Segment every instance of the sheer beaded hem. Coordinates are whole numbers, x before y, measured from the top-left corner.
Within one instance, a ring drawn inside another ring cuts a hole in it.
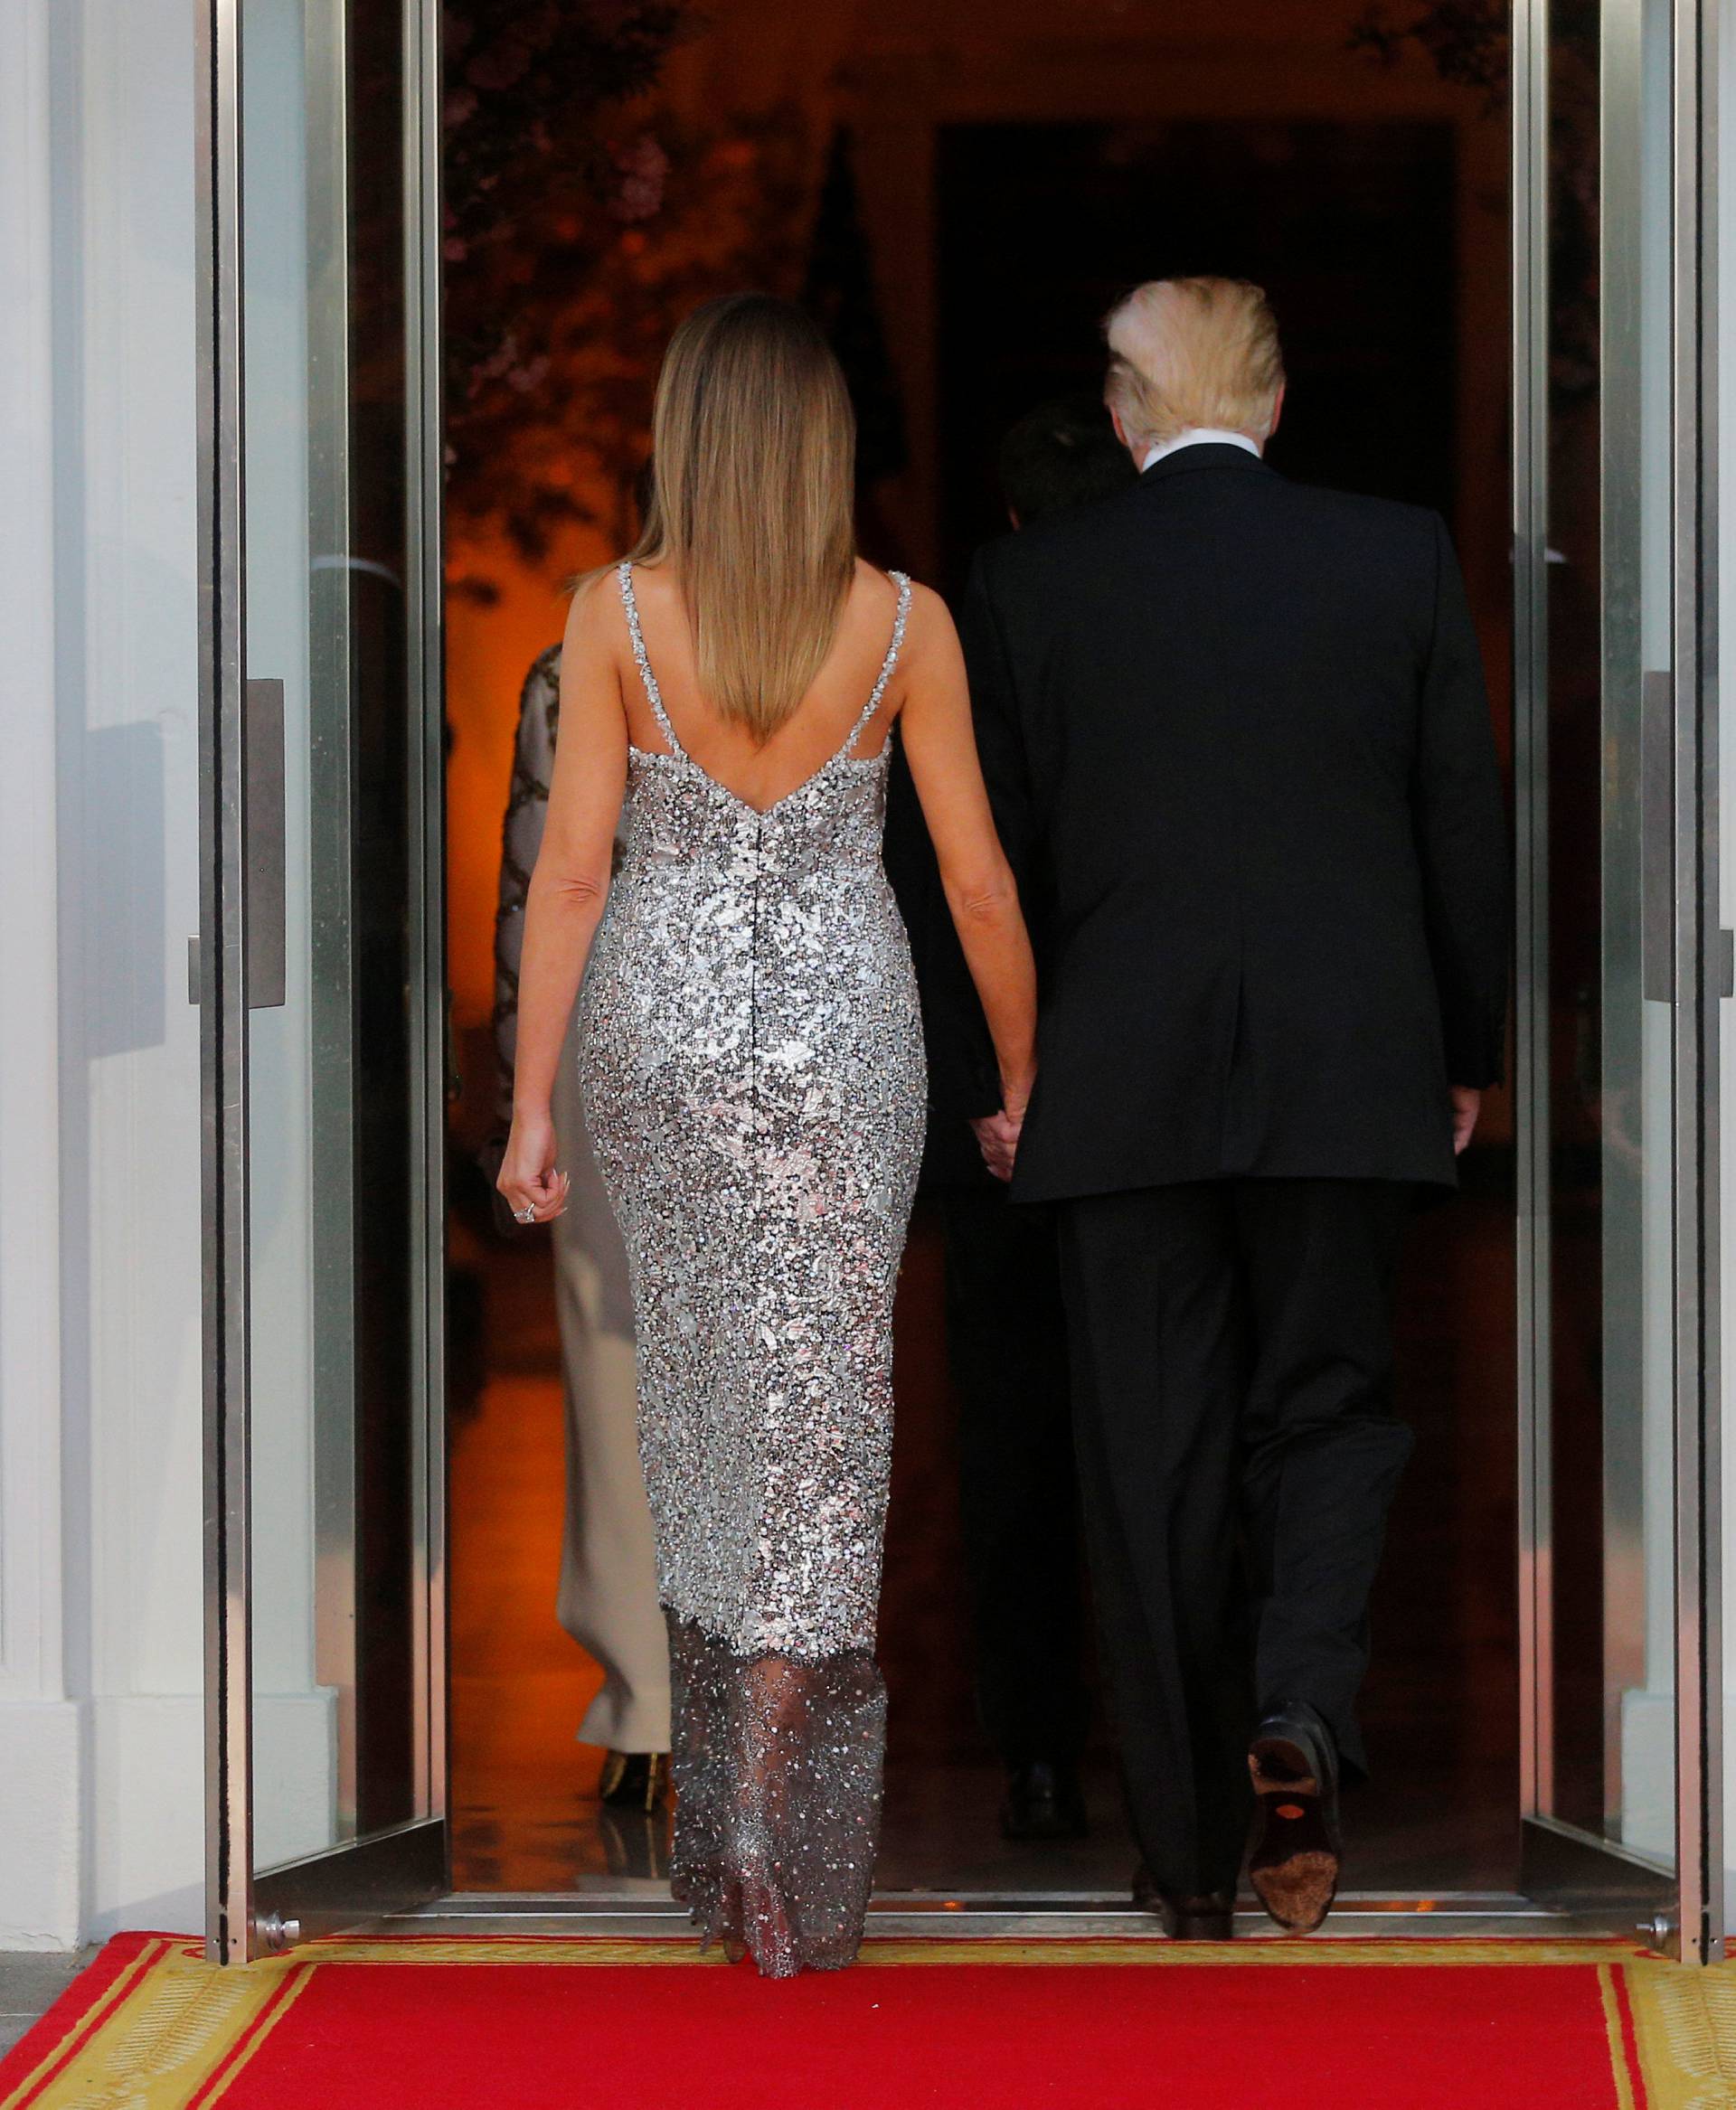
[[[885,1686],[873,1654],[863,1648],[809,1663],[775,1654],[740,1655],[693,1621],[667,1611],[674,1697],[673,1768],[676,1792],[672,1889],[702,1932],[703,1947],[720,1941],[732,1962],[750,1954],[764,1976],[845,1967],[857,1955],[871,1893],[880,1823],[886,1710]]]

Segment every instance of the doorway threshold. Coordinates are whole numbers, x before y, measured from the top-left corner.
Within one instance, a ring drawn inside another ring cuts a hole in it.
[[[556,1893],[455,1892],[377,1924],[387,1930],[449,1937],[477,1936],[632,1938],[698,1941],[684,1910],[673,1902],[665,1885],[630,1880]],[[870,1909],[869,1934],[875,1938],[1166,1939],[1156,1918],[1123,1899],[1097,1894],[1049,1891],[1015,1894],[888,1892],[876,1897]],[[1312,1939],[1559,1939],[1613,1931],[1607,1921],[1553,1909],[1513,1893],[1364,1893],[1341,1896],[1325,1932]],[[1237,1935],[1274,1935],[1272,1925],[1252,1899],[1242,1899],[1234,1917]]]

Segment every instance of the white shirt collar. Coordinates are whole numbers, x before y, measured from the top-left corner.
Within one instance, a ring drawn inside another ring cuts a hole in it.
[[[1262,452],[1260,446],[1243,432],[1212,429],[1189,429],[1168,441],[1153,446],[1145,456],[1142,465],[1142,473],[1167,457],[1187,447],[1204,444],[1227,445],[1237,447],[1259,457]]]

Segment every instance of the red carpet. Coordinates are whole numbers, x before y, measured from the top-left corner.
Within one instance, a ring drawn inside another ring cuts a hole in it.
[[[772,1984],[665,1942],[363,1939],[323,1942],[244,1969],[216,1970],[181,1937],[118,1938],[0,2068],[0,2110],[278,2110],[291,2101],[342,2110],[901,2110],[939,2104],[983,2110],[1070,2110],[1172,2101],[1194,2110],[1250,2110],[1277,2102],[1308,2110],[1673,2110],[1728,2102],[1736,2066],[1736,1978],[1656,1962],[1619,1943],[1243,1942],[1231,1951],[1148,1942],[1029,1944],[875,1942],[853,1972]]]

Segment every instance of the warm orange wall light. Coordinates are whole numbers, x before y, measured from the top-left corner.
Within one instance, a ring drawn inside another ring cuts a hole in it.
[[[482,1077],[493,1004],[493,937],[502,830],[509,784],[520,691],[532,660],[561,636],[566,616],[566,580],[611,554],[595,532],[580,529],[543,563],[533,566],[504,540],[456,542],[449,552],[447,621],[448,978],[467,1128],[486,1118],[489,1086]],[[465,589],[469,579],[486,579],[494,598],[486,601]]]

